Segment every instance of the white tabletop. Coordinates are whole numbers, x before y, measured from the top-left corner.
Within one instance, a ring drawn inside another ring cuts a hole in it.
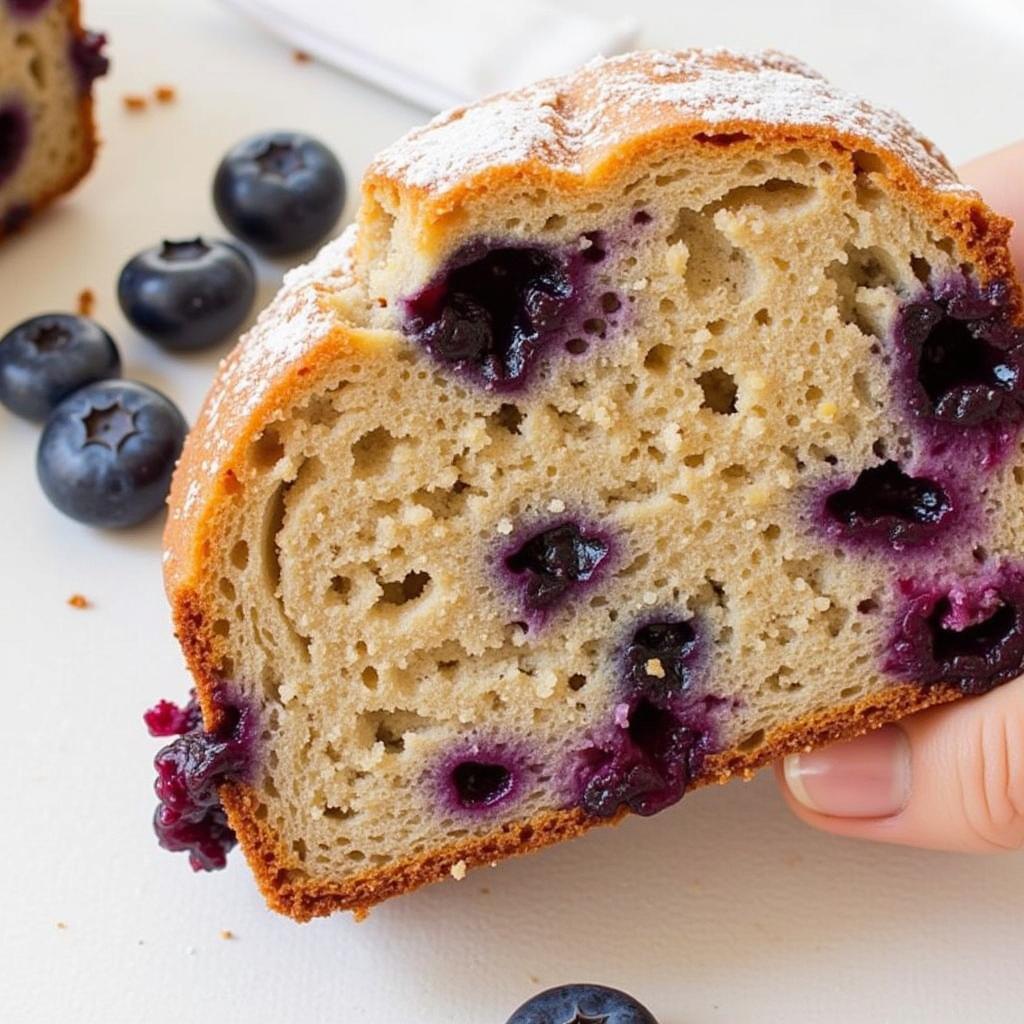
[[[158,851],[150,829],[153,742],[142,729],[140,711],[161,696],[183,696],[189,684],[170,630],[160,582],[159,523],[124,534],[100,534],[65,520],[46,504],[33,479],[35,428],[0,411],[3,549],[0,577],[3,723],[0,733],[0,819],[6,839],[0,885],[0,1016],[11,1022],[336,1022],[501,1024],[518,1002],[542,987],[583,978],[625,987],[648,1003],[663,1024],[799,1021],[1018,1022],[1024,1019],[1024,856],[978,859],[868,846],[815,835],[788,817],[770,778],[691,795],[673,811],[412,895],[379,908],[360,926],[345,915],[299,927],[266,911],[240,856],[223,873],[193,877],[183,858]],[[89,20],[111,34],[116,71],[99,89],[105,148],[89,182],[24,236],[0,248],[0,329],[36,312],[71,306],[82,287],[97,292],[96,316],[122,340],[127,374],[163,387],[193,416],[222,351],[184,359],[165,355],[128,330],[113,300],[116,273],[128,254],[162,237],[219,231],[209,200],[211,171],[225,147],[248,132],[277,126],[309,130],[333,145],[354,182],[373,152],[425,115],[320,65],[297,65],[281,47],[209,0],[86,0]],[[900,108],[959,160],[1024,135],[1024,37],[1017,0],[828,0],[631,0],[647,45],[723,44],[787,49],[815,64],[841,84]],[[165,83],[179,89],[178,103],[134,114],[122,110],[121,96]],[[88,596],[94,607],[76,611],[65,602],[74,591]],[[620,14],[621,1],[572,4]],[[268,295],[281,268],[264,267]]]

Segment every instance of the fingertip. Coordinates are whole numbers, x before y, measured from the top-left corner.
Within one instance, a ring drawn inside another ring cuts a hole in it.
[[[891,817],[901,812],[910,798],[910,747],[905,733],[897,725],[888,725],[853,739],[808,752],[793,754],[783,760],[782,779],[790,794],[799,805],[818,816],[841,819],[878,819]]]

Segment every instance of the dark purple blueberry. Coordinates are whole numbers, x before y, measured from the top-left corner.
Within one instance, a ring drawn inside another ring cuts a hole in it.
[[[878,542],[896,550],[917,547],[933,539],[953,514],[954,506],[950,497],[940,484],[930,478],[909,476],[892,460],[861,472],[850,487],[830,493],[825,501],[825,509],[833,532],[842,540]]]
[[[494,248],[479,257],[480,245],[470,244],[452,258],[449,270],[405,303],[407,319],[404,330],[440,361],[466,373],[488,388],[508,389],[523,383],[552,335],[562,327],[572,309],[577,290],[568,261],[552,251],[535,248]]]
[[[154,763],[157,774],[155,789],[160,801],[154,816],[154,827],[160,845],[169,850],[188,852],[192,870],[215,870],[225,867],[227,853],[237,842],[220,802],[219,787],[225,783],[245,778],[252,763],[255,728],[252,713],[246,708],[222,703],[219,708],[221,722],[214,731],[205,731],[193,697],[185,708],[178,708],[182,718],[173,724],[188,730],[157,754]],[[162,709],[155,717],[163,725],[168,717]],[[147,724],[152,728],[148,711]]]
[[[76,71],[80,90],[84,93],[88,91],[93,81],[107,73],[110,67],[110,62],[103,52],[107,39],[105,34],[85,31],[73,39],[70,45],[70,59]]]
[[[500,806],[514,800],[531,771],[521,750],[505,742],[474,742],[457,749],[448,751],[437,765],[434,780],[436,798],[449,811],[485,814]]]
[[[118,377],[120,373],[120,357],[114,341],[106,331],[91,319],[67,314],[47,314],[34,317],[19,324],[0,339],[0,402],[17,415],[34,420],[44,420],[64,398],[79,388],[97,381]]]
[[[649,622],[636,629],[621,654],[622,692],[610,730],[582,754],[580,767],[581,805],[590,815],[612,817],[622,805],[641,815],[653,815],[678,801],[700,768],[710,740],[711,727],[707,719],[708,702],[695,703],[691,692],[701,656],[700,638],[695,621],[675,618]]]
[[[571,984],[549,989],[535,996],[518,1008],[508,1020],[506,1024],[658,1024],[652,1014],[632,997],[618,990],[591,984]]]
[[[911,585],[903,586],[911,593],[898,617],[885,668],[895,674],[925,684],[947,683],[967,694],[983,693],[1020,675],[1024,669],[1024,577],[1005,569],[990,583],[956,586],[945,590],[934,588],[921,590]]]
[[[298,132],[271,132],[244,140],[227,153],[218,167],[213,184],[213,198],[220,219],[234,235],[266,256],[281,256],[303,251],[323,240],[335,227],[344,205],[346,186],[343,170],[333,153],[315,138]]]
[[[468,760],[457,764],[452,771],[451,780],[459,802],[463,807],[475,809],[492,806],[506,797],[514,787],[514,778],[511,770],[505,764]]]
[[[697,634],[692,621],[653,621],[637,630],[626,649],[625,656],[630,686],[636,692],[647,692],[651,690],[674,694],[682,693],[690,686],[699,652]]]
[[[681,720],[673,710],[655,703],[646,696],[629,704],[626,728],[618,727],[609,742],[589,750],[584,762],[587,780],[582,792],[581,805],[585,811],[598,817],[611,817],[623,804],[636,814],[648,816],[659,812],[679,801],[684,794],[694,769],[693,761],[701,735]]]
[[[20,164],[27,149],[30,136],[30,123],[25,109],[19,104],[11,102],[0,106],[0,185],[13,174]]]
[[[125,316],[141,332],[161,346],[172,351],[190,351],[206,348],[234,335],[249,314],[256,294],[255,274],[251,262],[241,250],[230,243],[196,237],[190,240],[167,241],[137,254],[122,269],[118,283],[118,299]]]
[[[179,410],[165,395],[143,384],[127,381],[104,381],[81,388],[59,404],[47,421],[37,451],[37,474],[46,496],[62,513],[92,526],[119,527],[134,525],[148,519],[163,507],[175,465],[188,427]]]
[[[1011,320],[1010,293],[1004,282],[993,282],[983,288],[960,277],[934,289],[932,296],[919,299],[902,308],[894,335],[909,377],[908,398],[912,414],[920,418],[967,428],[995,422],[1020,422],[1024,400],[1024,331],[1014,327]]]
[[[549,610],[577,585],[590,580],[609,552],[609,542],[595,534],[587,534],[575,523],[566,523],[545,530],[531,537],[505,558],[505,567],[522,581],[523,602],[526,609],[533,612]]]

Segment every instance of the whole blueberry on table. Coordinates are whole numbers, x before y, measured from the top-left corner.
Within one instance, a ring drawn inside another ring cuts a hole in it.
[[[34,420],[44,420],[65,397],[81,387],[97,381],[117,377],[120,372],[120,356],[114,341],[105,330],[92,320],[68,314],[46,314],[31,318],[17,325],[0,339],[0,402],[17,415]]]
[[[180,454],[188,426],[178,408],[161,393],[145,385],[129,381],[105,381],[86,386],[70,395],[56,408],[46,423],[37,452],[37,475],[47,497],[61,512],[86,524],[104,527],[123,527],[138,524],[156,513],[164,504],[174,466]]]
[[[602,986],[586,984],[571,984],[546,990],[526,1002],[508,1019],[507,1024],[657,1024],[655,1018],[637,1001],[623,992]]]
[[[338,161],[328,148],[310,136],[295,132],[273,132],[255,136],[239,143],[226,154],[218,167],[213,184],[213,199],[220,219],[231,233],[265,255],[280,256],[300,252],[323,240],[335,226],[343,208],[346,190],[344,174]]]
[[[231,243],[197,237],[178,241],[167,240],[134,256],[122,269],[118,282],[118,299],[125,316],[141,332],[163,347],[173,351],[190,351],[206,348],[234,334],[246,318],[252,306],[256,291],[255,273],[248,257]]]

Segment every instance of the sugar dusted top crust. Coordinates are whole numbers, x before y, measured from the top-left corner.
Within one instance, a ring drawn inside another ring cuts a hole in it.
[[[725,135],[757,128],[810,128],[819,135],[824,131],[845,142],[893,153],[931,188],[963,192],[972,191],[958,181],[943,154],[898,114],[836,88],[802,62],[773,51],[748,55],[724,51],[690,50],[677,53],[650,51],[594,60],[572,76],[547,80],[514,92],[493,96],[474,105],[447,111],[385,150],[368,169],[367,180],[386,177],[402,187],[443,194],[492,169],[540,162],[555,173],[582,175],[625,141],[675,125],[705,127],[709,134]]]
[[[892,155],[891,175],[904,181],[909,197],[948,222],[976,258],[983,276],[1006,276],[1005,240],[1010,225],[990,212],[975,191],[959,182],[944,155],[896,112],[875,106],[834,87],[804,63],[776,51],[745,55],[722,50],[691,50],[678,52],[646,51],[593,61],[577,72],[443,113],[382,152],[366,171],[364,193],[380,186],[426,195],[435,212],[456,205],[483,180],[554,176],[571,186],[603,162],[629,160],[648,138],[688,138],[696,144],[750,137],[778,142],[808,138]],[[331,348],[354,346],[352,327],[331,302],[331,295],[357,283],[365,274],[356,227],[352,226],[308,265],[290,272],[278,296],[223,364],[188,442],[171,491],[164,560],[165,581],[171,595],[195,580],[201,546],[228,469],[249,438],[302,386],[301,376]]]

